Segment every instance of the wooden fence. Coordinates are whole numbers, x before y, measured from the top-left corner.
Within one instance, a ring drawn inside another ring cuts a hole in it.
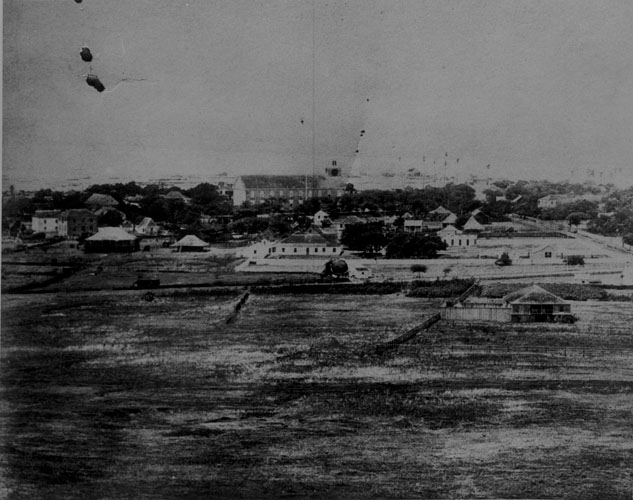
[[[441,312],[442,319],[449,321],[482,321],[505,322],[510,322],[511,316],[511,309],[503,307],[486,307],[482,305],[478,305],[477,307],[447,307],[442,309]]]

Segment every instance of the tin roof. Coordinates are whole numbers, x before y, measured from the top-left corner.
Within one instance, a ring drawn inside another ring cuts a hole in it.
[[[245,175],[238,178],[242,180],[246,189],[305,189],[307,183],[307,189],[316,189],[321,187],[326,178],[319,176],[285,175]]]
[[[503,299],[506,302],[512,304],[567,304],[568,302],[536,285],[532,285],[532,286],[524,288],[506,295]]]
[[[187,235],[180,240],[172,245],[172,247],[204,247],[208,246],[208,244],[196,236],[194,235]]]
[[[98,228],[98,232],[92,236],[86,239],[86,241],[131,241],[136,240],[135,236],[131,235],[119,227],[102,227]]]
[[[94,193],[87,199],[85,203],[89,205],[108,206],[114,206],[119,204],[112,196],[105,194]]]

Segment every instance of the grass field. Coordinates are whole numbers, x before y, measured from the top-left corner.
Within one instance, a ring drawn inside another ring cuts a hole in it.
[[[108,292],[3,296],[2,311],[2,430],[1,497],[28,499],[257,498],[492,498],[630,498],[633,487],[633,305],[626,303],[586,302],[572,304],[581,321],[570,326],[470,324],[439,323],[407,344],[379,356],[372,353],[375,345],[398,335],[433,312],[440,301],[402,296],[284,295],[252,296],[234,323],[225,323],[240,295],[213,296],[208,293],[159,290],[155,302],[144,302],[139,292]]]

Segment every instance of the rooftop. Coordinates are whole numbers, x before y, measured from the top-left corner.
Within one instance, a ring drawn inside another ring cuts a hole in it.
[[[284,175],[245,175],[239,177],[247,189],[305,189],[307,184],[307,189],[313,189],[320,188],[326,179],[321,176]]]
[[[86,239],[86,241],[130,241],[137,240],[135,236],[131,235],[119,227],[101,227],[96,234]]]
[[[205,247],[209,245],[206,242],[194,235],[187,235],[180,240],[172,245],[172,247]]]
[[[509,294],[502,298],[504,301],[511,304],[567,304],[567,302],[537,285],[533,285]]]
[[[112,196],[105,194],[94,193],[84,202],[88,205],[107,206],[115,206],[119,204]]]

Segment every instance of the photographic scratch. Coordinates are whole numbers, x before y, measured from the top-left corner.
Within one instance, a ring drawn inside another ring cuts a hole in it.
[[[132,82],[140,82],[147,81],[147,79],[145,78],[122,78],[115,84],[111,87],[109,89],[106,93],[108,93],[112,92],[117,88],[123,83]]]

